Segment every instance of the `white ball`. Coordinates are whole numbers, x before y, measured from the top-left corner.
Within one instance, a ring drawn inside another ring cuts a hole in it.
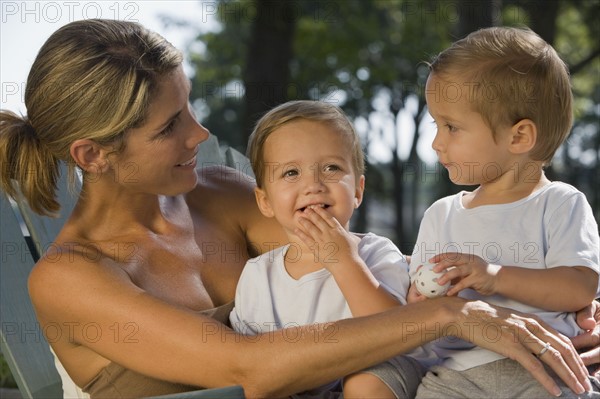
[[[424,262],[418,270],[414,281],[417,289],[421,294],[429,298],[439,297],[446,294],[450,286],[450,281],[443,285],[438,284],[437,281],[446,271],[445,270],[439,273],[437,273],[432,270],[435,264],[428,262]]]

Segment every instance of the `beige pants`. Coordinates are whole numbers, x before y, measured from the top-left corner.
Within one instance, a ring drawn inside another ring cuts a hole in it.
[[[397,399],[412,399],[415,395],[421,379],[425,373],[425,369],[415,360],[408,356],[398,356],[387,361],[361,371],[361,373],[368,373],[374,375],[384,382],[388,388],[392,391]],[[296,395],[292,395],[289,399],[343,399],[341,381],[338,381],[334,388],[330,390],[318,390],[311,392],[304,392]]]
[[[439,366],[433,366],[423,379],[417,391],[416,399],[465,398],[548,398],[553,397],[531,376],[532,375],[517,362],[509,359],[503,359],[486,364],[462,371],[458,371]],[[574,394],[552,371],[547,368],[548,373],[553,376],[563,392],[560,398],[600,398],[600,382],[597,378],[589,377],[595,391],[580,395]]]

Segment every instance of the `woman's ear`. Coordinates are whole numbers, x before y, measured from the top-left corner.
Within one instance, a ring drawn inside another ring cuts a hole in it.
[[[537,138],[537,126],[531,119],[522,119],[512,126],[509,147],[510,151],[515,154],[523,154],[532,150],[536,144]]]
[[[357,183],[355,191],[355,209],[359,207],[362,202],[364,194],[365,184],[365,176],[361,175]]]
[[[264,216],[269,218],[274,217],[274,213],[269,200],[267,194],[265,190],[257,187],[254,190],[257,203],[260,211]]]
[[[86,139],[80,139],[73,142],[70,147],[70,154],[75,162],[84,172],[93,173],[102,173],[107,171],[109,167],[109,163],[107,157],[109,151],[105,147],[100,145],[92,140]]]

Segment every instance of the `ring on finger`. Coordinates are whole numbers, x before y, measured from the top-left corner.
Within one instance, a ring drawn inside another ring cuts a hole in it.
[[[548,350],[551,346],[551,344],[550,342],[546,342],[544,346],[536,356],[539,358],[548,351]]]

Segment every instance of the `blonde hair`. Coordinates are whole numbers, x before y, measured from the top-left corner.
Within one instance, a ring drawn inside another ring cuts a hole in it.
[[[364,174],[365,168],[364,156],[360,140],[348,118],[339,107],[324,102],[301,100],[299,101],[291,101],[280,105],[267,112],[257,123],[249,139],[247,155],[251,163],[258,187],[262,187],[265,180],[264,145],[268,137],[277,129],[288,123],[298,119],[304,119],[324,123],[337,131],[348,139],[348,143],[351,150],[353,168],[357,179]]]
[[[536,124],[538,131],[537,142],[531,153],[531,158],[549,164],[555,152],[569,134],[572,123],[572,96],[568,68],[553,48],[534,32],[527,28],[494,27],[479,30],[456,42],[437,56],[429,66],[432,73],[442,78],[459,79],[464,84],[463,89],[469,91],[469,98],[476,112],[480,113],[493,132],[500,127],[513,125],[523,119],[530,119]]]
[[[175,69],[182,61],[182,54],[161,36],[136,23],[123,21],[91,19],[69,23],[53,33],[39,51],[29,74],[25,93],[26,117],[21,117],[10,111],[0,111],[0,187],[13,197],[18,185],[32,209],[39,214],[51,215],[61,208],[55,197],[60,161],[67,162],[70,176],[74,175],[74,162],[70,155],[70,146],[76,139],[90,139],[102,144],[110,144],[122,151],[125,131],[143,124],[161,76]]]

